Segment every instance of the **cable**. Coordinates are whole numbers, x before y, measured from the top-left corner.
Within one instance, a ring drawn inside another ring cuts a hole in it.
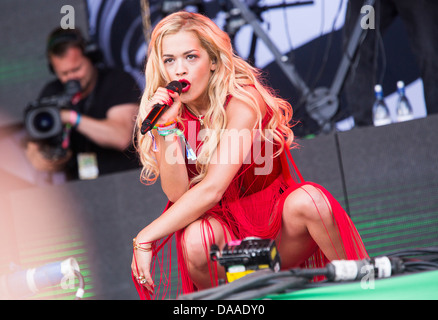
[[[315,276],[330,276],[333,272],[330,266],[326,268],[304,269],[292,269],[284,271],[276,272],[270,269],[264,269],[247,275],[230,283],[217,287],[185,295],[180,296],[179,299],[186,300],[196,300],[200,299],[205,300],[230,299],[252,299],[287,289],[301,288]],[[271,283],[276,280],[281,283]]]
[[[282,11],[283,15],[283,21],[285,26],[284,29],[286,33],[286,38],[288,42],[288,46],[289,46],[291,52],[293,52],[293,46],[290,33],[289,25],[288,20],[289,20],[287,16],[286,0],[282,0],[284,1],[282,2],[284,6]]]
[[[307,72],[305,77],[304,78],[306,83],[310,83],[311,74],[313,71],[315,65],[316,57],[316,56],[319,51],[319,46],[320,42],[318,42],[320,41],[314,42],[311,59],[307,59],[311,62],[308,63],[309,67],[307,68]],[[322,38],[324,34],[325,16],[325,2],[321,0],[321,10],[320,15],[321,13],[321,19],[319,35],[317,38]]]
[[[411,249],[401,249],[388,254],[386,255],[391,256],[404,257],[420,255],[427,254],[434,254],[438,255],[438,246],[430,246],[432,247],[427,247]]]
[[[255,299],[260,298],[269,294],[278,294],[289,290],[302,289],[311,284],[314,277],[319,276],[327,277],[325,283],[336,283],[352,281],[358,281],[371,272],[374,272],[374,278],[388,278],[398,274],[425,271],[438,270],[438,247],[428,247],[424,248],[400,250],[384,256],[380,256],[361,260],[337,260],[329,262],[324,268],[295,268],[283,271],[275,272],[271,269],[264,269],[249,274],[232,282],[216,287],[178,297],[181,300],[189,300],[246,299]],[[424,257],[422,261],[418,256]]]
[[[405,262],[406,269],[408,272],[423,271],[428,271],[437,270],[438,268],[438,263],[429,262],[425,261],[407,261],[409,262]]]
[[[288,289],[297,289],[302,287],[309,282],[309,279],[303,277],[299,277],[289,276],[288,278],[278,279],[275,284],[265,286],[260,289],[256,289],[238,294],[233,295],[229,297],[229,299],[238,300],[245,300],[261,298],[267,295],[272,294],[277,294],[283,292]]]
[[[320,273],[320,268],[318,271],[310,269],[293,269],[293,271],[285,271],[275,272],[270,269],[264,269],[247,275],[230,283],[220,286],[189,294],[180,296],[178,299],[185,300],[207,300],[230,299],[252,299],[263,296],[267,294],[284,291],[285,289],[300,288],[308,282],[309,282],[309,277],[312,277],[318,273]],[[270,284],[275,280],[281,280],[280,283]]]
[[[310,85],[311,92],[316,87],[317,83],[320,79],[326,67],[328,61],[328,57],[331,49],[334,35],[334,33],[338,19],[342,9],[344,0],[340,0],[340,2],[336,13],[333,21],[332,28],[328,36],[326,47],[322,61],[321,67],[320,68],[311,86]]]
[[[83,276],[79,271],[75,270],[74,269],[74,273],[77,278],[78,276],[79,282],[79,287],[76,293],[75,300],[80,300],[82,299],[85,292],[85,281]]]
[[[336,30],[336,25],[344,4],[344,0],[340,0],[332,25],[331,30],[328,34],[321,65],[312,82],[313,83],[309,85],[309,89],[306,95],[301,96],[294,108],[295,111],[307,106],[309,104],[309,100],[312,94],[316,94],[317,88],[316,90],[317,85],[321,78],[327,65],[329,56],[334,38],[335,28]],[[327,124],[331,124],[333,120],[333,116],[329,117],[331,118],[325,119],[322,123],[317,120],[319,128],[318,133],[323,132]],[[309,117],[313,118],[312,116]],[[309,113],[309,111],[306,112]]]
[[[377,61],[379,55],[378,54],[378,53],[380,49],[381,57],[381,62],[382,64],[381,69],[381,73],[377,83],[383,83],[383,80],[385,75],[387,62],[385,48],[382,35],[381,28],[381,17],[380,12],[377,16],[376,35],[376,49],[375,56]],[[378,7],[377,9],[380,11],[381,5],[380,3],[377,3]],[[377,73],[377,65],[374,67],[376,68],[375,73]]]
[[[438,270],[438,246],[429,247],[410,249],[404,249],[393,252],[387,255],[393,257],[397,257],[402,259],[406,269],[405,272],[410,272],[429,271]]]
[[[341,151],[338,132],[336,131],[334,134],[335,140],[335,144],[337,155],[339,168],[341,177],[342,187],[344,198],[346,208],[346,212],[349,217],[351,217],[349,200],[346,181],[345,174],[344,166],[343,164],[342,153]]]

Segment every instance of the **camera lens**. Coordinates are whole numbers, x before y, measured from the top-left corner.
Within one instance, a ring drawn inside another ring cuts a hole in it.
[[[62,134],[63,127],[58,106],[44,105],[39,105],[27,109],[25,115],[25,125],[30,137],[34,139],[47,139]]]
[[[43,133],[45,133],[51,130],[54,124],[54,119],[52,114],[48,112],[44,111],[37,114],[34,118],[33,124],[35,128],[35,129]]]

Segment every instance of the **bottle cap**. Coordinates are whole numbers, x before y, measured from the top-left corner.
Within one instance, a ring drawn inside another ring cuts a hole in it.
[[[403,81],[398,81],[397,84],[397,88],[400,89],[404,88],[405,85]]]

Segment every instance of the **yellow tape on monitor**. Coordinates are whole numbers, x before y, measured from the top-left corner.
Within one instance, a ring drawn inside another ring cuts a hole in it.
[[[258,265],[256,268],[246,269],[245,266],[241,265],[229,267],[226,274],[227,275],[227,279],[229,283],[234,281],[245,276],[258,270],[269,268],[269,264],[261,264],[263,265]]]

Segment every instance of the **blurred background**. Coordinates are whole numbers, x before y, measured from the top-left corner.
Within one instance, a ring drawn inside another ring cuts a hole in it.
[[[41,179],[25,158],[22,139],[25,134],[24,111],[29,102],[35,100],[44,84],[55,77],[49,71],[45,52],[47,35],[60,24],[65,14],[60,11],[66,5],[73,7],[75,28],[80,28],[102,51],[105,65],[124,69],[133,76],[142,89],[145,82],[143,71],[149,30],[165,15],[181,9],[205,13],[231,35],[237,53],[264,71],[269,82],[282,97],[289,100],[294,108],[294,120],[299,121],[294,130],[301,147],[293,153],[304,176],[327,187],[346,208],[359,230],[371,255],[377,255],[399,248],[438,244],[438,215],[437,118],[427,113],[420,69],[410,44],[404,23],[399,17],[381,34],[374,76],[382,86],[393,123],[384,127],[356,126],[346,99],[344,85],[346,74],[355,68],[357,61],[352,55],[346,70],[341,68],[349,38],[346,34],[345,23],[349,13],[347,0],[281,1],[241,1],[245,9],[237,8],[234,1],[74,0],[1,0],[0,5],[0,287],[4,298],[55,299],[73,299],[77,288],[64,289],[57,285],[50,285],[36,293],[14,296],[8,292],[12,274],[72,257],[77,260],[86,285],[84,299],[138,299],[130,277],[130,270],[133,236],[164,209],[166,200],[158,185],[144,187],[139,180],[139,170],[107,175],[88,181],[74,181],[56,185],[52,181]],[[334,83],[337,102],[334,108],[320,107],[328,112],[321,121],[308,106],[308,98],[316,88],[333,88]],[[403,80],[413,111],[413,121],[394,123],[398,97],[396,82]],[[366,34],[362,34],[356,48],[360,47]]]

